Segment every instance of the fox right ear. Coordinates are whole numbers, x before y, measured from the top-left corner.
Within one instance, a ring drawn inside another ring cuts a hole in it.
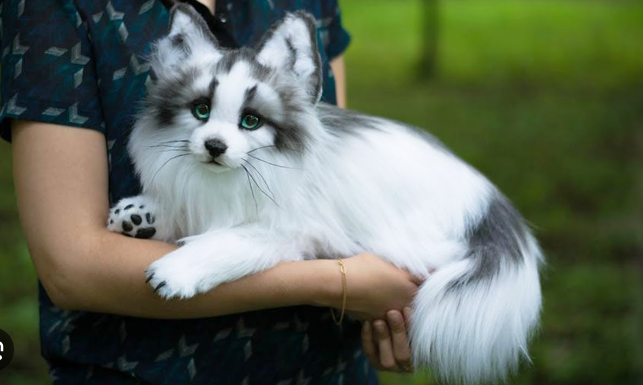
[[[303,85],[310,96],[313,103],[317,103],[321,97],[322,89],[322,80],[321,61],[318,46],[315,19],[310,15],[301,11],[287,15],[267,32],[258,47],[257,59],[259,63],[269,67],[291,71]]]
[[[170,18],[169,29],[167,35],[156,43],[152,57],[152,66],[157,76],[162,76],[164,71],[174,69],[185,62],[192,55],[196,55],[207,60],[218,60],[222,55],[218,42],[208,27],[204,19],[190,6],[186,4],[177,4],[172,8]]]

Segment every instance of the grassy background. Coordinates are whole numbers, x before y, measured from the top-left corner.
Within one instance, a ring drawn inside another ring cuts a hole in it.
[[[511,384],[642,384],[643,376],[643,3],[630,1],[555,0],[527,1],[505,0],[442,0],[438,77],[430,82],[417,81],[416,72],[420,43],[420,9],[418,0],[343,0],[344,23],[354,37],[347,59],[350,107],[425,127],[493,180],[511,198],[535,228],[547,254],[548,264],[543,274],[544,306],[542,329],[532,345],[533,364],[525,364]],[[10,171],[10,147],[0,143],[0,325],[18,341],[12,367],[0,373],[0,384],[47,384],[47,377],[39,357],[35,276],[18,227]],[[425,374],[407,376],[382,374],[383,385],[428,384]]]

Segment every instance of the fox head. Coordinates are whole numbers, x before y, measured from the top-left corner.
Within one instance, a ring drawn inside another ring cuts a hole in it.
[[[158,163],[168,161],[170,155],[184,158],[179,161],[197,163],[216,172],[225,172],[242,166],[251,152],[260,149],[296,155],[311,144],[315,122],[314,107],[321,97],[322,85],[321,65],[314,19],[304,12],[288,14],[268,31],[256,48],[227,49],[220,46],[200,15],[188,5],[180,4],[173,8],[168,33],[154,45],[150,60],[153,76],[130,143],[130,151],[135,155],[138,150],[133,148],[137,138],[145,135],[147,144],[153,143],[171,151],[156,151]],[[149,154],[145,158],[149,162],[154,156]]]

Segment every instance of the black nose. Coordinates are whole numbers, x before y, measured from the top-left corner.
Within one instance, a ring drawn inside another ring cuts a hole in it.
[[[222,154],[228,149],[227,145],[218,139],[210,139],[205,142],[205,147],[209,154],[215,159]]]

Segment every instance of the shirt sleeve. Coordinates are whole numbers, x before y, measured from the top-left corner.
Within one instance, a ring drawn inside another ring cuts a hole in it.
[[[351,38],[349,34],[343,26],[340,7],[338,1],[332,0],[328,1],[324,1],[323,4],[321,23],[322,33],[322,39],[327,57],[331,60],[339,56],[345,51],[349,44]]]
[[[104,127],[99,98],[98,85],[90,40],[86,25],[71,0],[54,0],[30,1],[6,0],[0,7],[0,26],[2,46],[0,107],[0,136],[10,142],[10,119],[17,119],[50,123],[94,129],[104,132]]]

